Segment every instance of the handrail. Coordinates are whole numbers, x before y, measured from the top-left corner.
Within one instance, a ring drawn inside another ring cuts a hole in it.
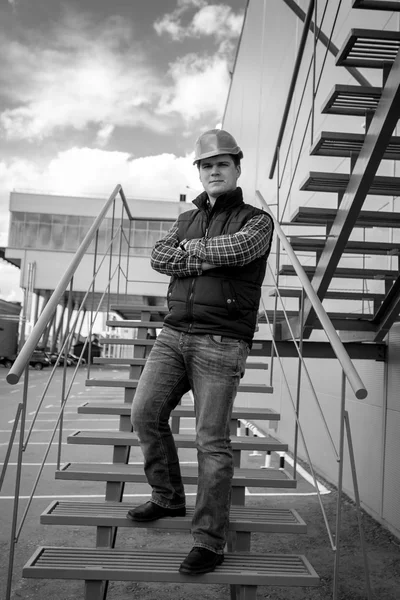
[[[96,218],[79,247],[66,271],[60,280],[34,327],[28,339],[25,343],[17,357],[6,378],[7,382],[13,385],[17,384],[50,319],[55,311],[73,276],[91,243],[95,237],[97,231],[100,225],[118,194],[120,194],[130,220],[132,217],[128,205],[120,184],[118,184]]]
[[[278,157],[278,149],[280,148],[286,126],[297,80],[298,77],[307,39],[314,10],[315,0],[310,0],[307,13],[304,22],[302,34],[295,63],[287,97],[283,115],[276,143],[269,175],[269,179],[273,178],[274,173]]]
[[[256,194],[264,208],[274,221],[275,230],[292,263],[298,277],[328,338],[334,352],[341,365],[344,372],[355,394],[358,399],[363,399],[367,397],[368,393],[346,350],[324,308],[302,266],[292,248],[276,217],[273,214],[264,198],[259,190],[256,190]]]

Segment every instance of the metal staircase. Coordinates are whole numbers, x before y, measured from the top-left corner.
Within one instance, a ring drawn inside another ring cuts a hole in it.
[[[325,227],[325,235],[320,238],[290,235],[289,239],[295,252],[315,256],[315,266],[305,265],[304,269],[320,299],[342,301],[354,301],[362,303],[362,313],[352,314],[344,309],[342,315],[330,314],[337,331],[355,332],[353,339],[358,341],[381,342],[394,322],[398,320],[400,308],[399,243],[379,240],[378,235],[371,241],[366,240],[365,231],[374,228],[398,228],[400,224],[400,213],[361,210],[367,196],[398,196],[400,191],[400,178],[376,175],[382,160],[400,160],[400,137],[392,135],[400,116],[400,32],[355,29],[350,32],[336,57],[336,66],[375,68],[382,70],[382,87],[335,85],[323,105],[322,113],[365,118],[365,134],[323,131],[316,137],[310,151],[310,155],[349,158],[349,173],[311,171],[302,183],[300,189],[307,192],[337,194],[337,209],[325,208],[298,207],[287,224],[321,225]],[[304,303],[304,338],[311,336],[312,331],[320,327],[307,298]],[[393,10],[400,10],[399,2],[361,1],[353,2],[353,8]],[[376,268],[365,264],[373,256],[390,256],[396,263],[390,268]],[[338,263],[346,255],[357,256],[363,261],[361,267],[344,267]],[[300,297],[300,288],[291,285],[278,288],[281,297]],[[282,264],[278,274],[291,278],[295,275],[293,266]],[[280,330],[281,340],[290,339],[289,327],[284,322]],[[354,282],[347,291],[338,287],[338,280],[349,280]],[[291,327],[300,335],[298,316],[290,319]],[[364,239],[350,239],[352,232],[358,232]],[[370,283],[381,281],[379,291]],[[321,195],[321,205],[327,196]]]

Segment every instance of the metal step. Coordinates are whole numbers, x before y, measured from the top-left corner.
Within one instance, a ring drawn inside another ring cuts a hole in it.
[[[335,62],[337,66],[346,66],[374,68],[383,68],[386,63],[393,63],[400,47],[400,32],[385,30],[355,29],[351,29],[344,43],[337,54]]]
[[[165,517],[156,521],[143,523],[133,521],[126,516],[128,510],[132,507],[132,503],[110,502],[92,502],[64,501],[56,500],[51,503],[41,515],[40,522],[45,525],[104,526],[184,530],[190,530],[194,511],[194,507],[186,507],[186,517]],[[296,510],[280,508],[276,509],[259,507],[251,507],[230,505],[229,531],[238,531],[270,533],[306,533],[308,527]]]
[[[128,379],[91,379],[93,378],[85,380],[85,386],[108,387],[137,388],[138,380]],[[273,393],[273,387],[262,384],[245,384],[243,383],[239,385],[238,391],[246,393]],[[295,311],[293,311],[295,315],[299,314]]]
[[[350,175],[342,173],[310,172],[300,186],[300,190],[305,191],[312,191],[338,193],[344,193],[348,187]],[[400,195],[400,178],[396,177],[376,176],[368,192],[369,195],[394,196]]]
[[[343,253],[346,254],[382,255],[391,256],[398,256],[400,253],[400,243],[376,242],[357,240],[349,240],[347,243]],[[325,246],[326,240],[324,239],[290,236],[289,240],[294,251],[299,252],[315,252],[322,251]]]
[[[74,579],[92,581],[137,581],[152,582],[156,581],[193,583],[193,578],[180,574],[178,570],[180,564],[186,556],[186,552],[149,551],[139,550],[96,548],[40,547],[25,565],[22,573],[23,577],[34,578]],[[211,573],[196,576],[195,583],[250,585],[255,593],[250,598],[256,598],[254,586],[260,585],[299,586],[319,585],[319,577],[306,558],[301,555],[288,555],[241,553],[226,553],[224,562]]]
[[[122,431],[98,432],[90,431],[78,431],[67,437],[68,444],[101,445],[134,446],[139,446],[139,441],[136,434]],[[231,436],[232,449],[245,451],[249,450],[285,452],[288,450],[288,445],[280,442],[269,436],[261,438],[250,436]],[[177,448],[197,448],[195,435],[183,434],[174,434],[174,440]]]
[[[379,302],[384,299],[385,295],[367,291],[335,290],[328,290],[324,295],[324,299],[333,299],[357,301],[370,300]],[[282,297],[301,298],[302,288],[283,288],[279,287],[279,292]],[[276,296],[276,290],[271,290],[269,294],[271,296]]]
[[[331,91],[328,97],[322,107],[321,112],[325,114],[334,114],[354,116],[361,116],[365,117],[366,111],[375,111],[381,97],[382,92],[382,88],[370,86],[356,86],[336,84]]]
[[[290,220],[292,222],[307,225],[329,225],[335,220],[337,213],[337,209],[333,208],[311,207],[308,206],[304,207],[300,207],[295,211]],[[379,227],[400,228],[400,213],[396,212],[382,211],[361,211],[357,217],[356,227]]]
[[[142,466],[127,464],[107,463],[109,464],[85,463],[66,463],[60,470],[55,471],[55,479],[72,480],[127,482],[147,483],[147,479]],[[232,484],[233,487],[288,488],[296,488],[297,482],[285,470],[279,469],[255,469],[235,468]],[[198,470],[196,466],[181,465],[182,482],[187,485],[197,485]]]
[[[126,416],[130,416],[131,412],[131,404],[118,402],[88,402],[78,407],[78,413],[83,414],[100,414]],[[272,420],[276,421],[280,419],[280,414],[270,408],[259,408],[239,407],[233,406],[232,419],[241,419],[250,420],[254,419],[261,420]],[[194,406],[179,406],[172,411],[171,415],[177,417],[195,417]]]
[[[363,146],[365,138],[365,134],[337,132],[330,132],[322,131],[316,139],[310,151],[311,155],[343,157],[349,157],[353,154],[358,154]],[[382,155],[382,159],[395,160],[400,160],[400,136],[392,136],[391,140]]]
[[[359,279],[384,280],[395,280],[398,275],[397,271],[386,269],[362,269],[342,267],[337,267],[333,276],[334,278]],[[278,274],[288,276],[297,276],[293,266],[291,265],[282,265],[282,266]],[[315,271],[315,267],[313,266],[303,265],[303,268],[309,278],[313,278]]]
[[[115,358],[109,357],[107,358],[94,358],[94,363],[97,364],[120,365],[133,366],[141,366],[145,365],[147,358],[140,359],[134,358]],[[264,362],[258,362],[246,361],[246,369],[263,370],[268,370],[268,363]]]
[[[399,0],[353,0],[352,8],[380,10],[396,12],[394,11],[400,11],[400,4]]]
[[[163,328],[163,321],[148,321],[132,320],[124,319],[122,320],[106,320],[106,326],[114,328],[136,328],[141,329],[146,328],[144,329],[153,328]]]
[[[153,346],[155,339],[148,339],[126,338],[120,338],[104,337],[99,340],[99,344],[103,345],[107,344],[120,345],[147,346]]]
[[[141,319],[142,313],[149,313],[152,315],[158,317],[154,320],[161,320],[158,316],[165,316],[169,312],[167,305],[160,305],[154,306],[140,305],[126,304],[121,301],[121,303],[111,304],[110,309],[120,315],[122,318],[134,320],[135,319]]]

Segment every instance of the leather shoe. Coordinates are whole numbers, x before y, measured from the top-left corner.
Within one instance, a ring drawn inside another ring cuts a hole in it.
[[[212,551],[202,547],[193,547],[192,549],[180,566],[179,572],[183,574],[192,575],[202,574],[210,572],[214,570],[216,566],[221,565],[224,559],[224,554],[218,554]]]
[[[135,521],[146,522],[156,520],[160,518],[166,517],[170,517],[185,516],[186,512],[186,508],[182,507],[174,509],[170,508],[166,508],[158,505],[151,501],[149,501],[137,507],[129,510],[127,514],[127,517]]]

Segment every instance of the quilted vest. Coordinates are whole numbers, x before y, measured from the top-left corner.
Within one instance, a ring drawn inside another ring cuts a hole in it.
[[[242,267],[221,267],[206,271],[201,276],[191,277],[171,277],[167,297],[169,312],[163,322],[168,326],[179,331],[198,334],[212,334],[241,339],[251,344],[256,324],[262,285],[265,274],[267,258],[270,250],[270,245],[267,252],[261,257]],[[236,233],[242,228],[249,219],[263,212],[258,208],[244,203],[241,187],[218,197],[211,211],[208,207],[208,195],[204,192],[193,201],[198,208],[181,214],[178,219],[178,231],[179,241]]]

